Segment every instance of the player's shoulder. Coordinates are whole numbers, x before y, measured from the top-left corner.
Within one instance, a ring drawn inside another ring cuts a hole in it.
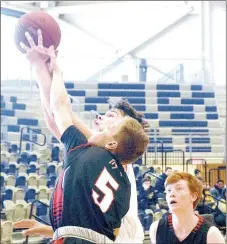
[[[104,148],[92,146],[90,147],[89,147],[86,153],[87,155],[86,154],[87,159],[93,163],[97,162],[98,163],[104,165],[108,165],[109,162],[114,159],[113,155]]]

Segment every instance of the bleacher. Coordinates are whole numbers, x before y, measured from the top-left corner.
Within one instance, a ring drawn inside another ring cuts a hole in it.
[[[196,157],[206,158],[211,163],[217,162],[222,163],[224,154],[223,139],[223,130],[220,125],[218,110],[215,98],[215,93],[213,85],[208,84],[200,85],[182,84],[120,83],[71,82],[67,81],[65,85],[70,95],[79,101],[79,108],[80,116],[89,126],[91,123],[91,110],[103,114],[108,110],[109,106],[107,102],[110,97],[120,97],[127,98],[135,107],[138,111],[142,111],[156,133],[151,134],[151,142],[156,141],[162,141],[166,152],[177,149],[185,151],[186,159],[191,157],[191,152]],[[1,115],[6,120],[8,136],[10,141],[17,141],[22,124],[41,129],[44,133],[48,133],[42,114],[41,107],[36,105],[40,102],[37,87],[33,86],[32,95],[35,99],[21,98],[21,94],[15,89],[7,89],[7,83],[4,83],[3,90],[3,95],[1,98],[2,110]],[[21,90],[24,91],[24,97],[29,97],[29,90],[27,86],[27,81],[21,81]],[[78,104],[71,104],[74,111],[78,110]],[[13,96],[7,96],[8,90]],[[9,80],[8,87],[13,86]],[[15,85],[15,80],[11,82]],[[151,153],[153,149],[149,149]]]

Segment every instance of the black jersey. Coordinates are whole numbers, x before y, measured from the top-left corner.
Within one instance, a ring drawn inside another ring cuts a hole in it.
[[[106,236],[112,240],[115,240],[114,229],[120,228],[121,220],[128,211],[131,191],[130,183],[126,174],[122,166],[116,158],[109,152],[102,148],[88,145],[85,136],[74,126],[70,126],[64,133],[61,138],[62,143],[64,143],[66,153],[63,172],[59,176],[51,201],[51,208],[50,212],[51,222],[54,231],[60,227],[67,226],[76,226],[90,229]]]
[[[206,244],[207,242],[207,234],[211,225],[208,221],[205,220],[202,216],[198,216],[199,220],[196,226],[192,231],[184,240],[180,242],[176,236],[173,228],[172,221],[172,214],[167,214],[162,217],[159,222],[156,235],[156,244]]]

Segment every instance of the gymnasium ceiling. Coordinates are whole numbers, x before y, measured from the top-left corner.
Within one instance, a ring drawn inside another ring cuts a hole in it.
[[[195,8],[200,3],[189,1],[1,1],[1,6],[7,8],[24,12],[28,12],[42,10],[47,12],[57,19],[62,31],[62,39],[60,49],[61,56],[68,59],[78,57],[78,60],[73,60],[73,63],[80,62],[81,66],[87,65],[91,67],[87,74],[95,74],[106,69],[110,69],[119,63],[118,61],[126,57],[136,57],[137,51],[141,50],[146,45],[154,40],[157,36],[171,28],[175,23],[180,21],[188,15],[196,13]],[[96,58],[100,60],[97,63],[95,60]]]

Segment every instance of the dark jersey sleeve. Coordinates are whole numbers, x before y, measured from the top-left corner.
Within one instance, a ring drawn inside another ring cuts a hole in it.
[[[71,149],[75,147],[79,146],[87,142],[87,140],[85,136],[73,125],[72,125],[68,127],[62,135],[60,140],[64,145],[66,153],[67,152]]]

